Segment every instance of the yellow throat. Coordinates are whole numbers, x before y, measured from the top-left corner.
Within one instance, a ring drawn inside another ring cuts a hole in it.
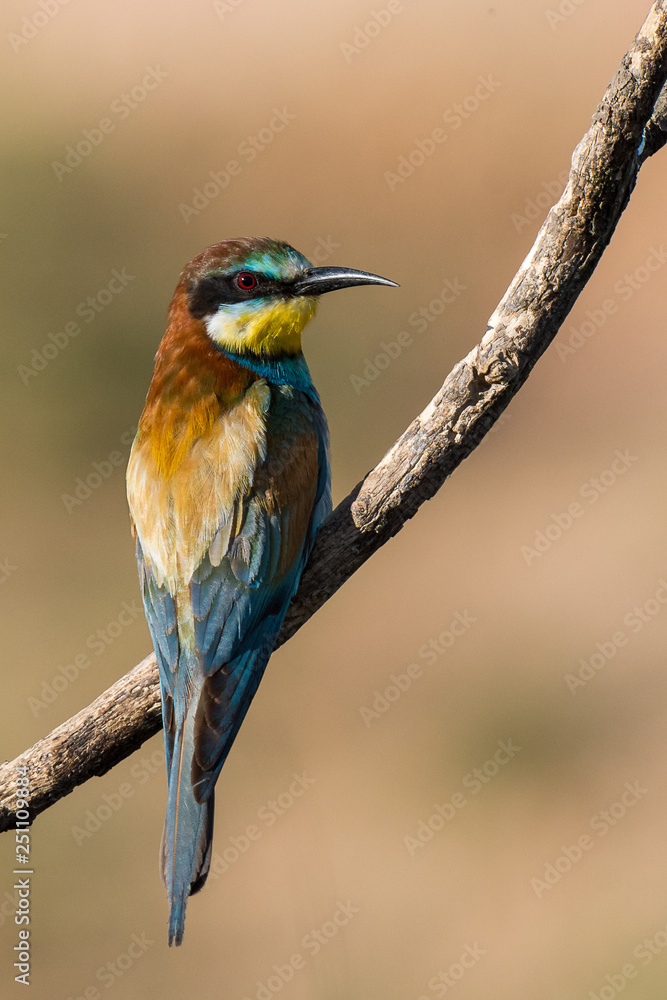
[[[301,351],[301,332],[316,313],[318,301],[315,297],[304,296],[290,299],[257,299],[238,303],[221,305],[215,314],[205,319],[207,331],[212,340],[221,347],[235,353],[251,353],[271,356],[284,355],[298,355]]]

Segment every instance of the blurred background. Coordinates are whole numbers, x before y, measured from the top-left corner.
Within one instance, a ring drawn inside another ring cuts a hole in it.
[[[272,998],[493,998],[500,1000],[608,999],[624,989],[643,1000],[663,998],[667,975],[666,722],[667,561],[665,407],[666,154],[647,162],[611,246],[553,345],[492,433],[440,491],[274,658],[218,784],[214,870],[204,891],[189,904],[184,946],[169,951],[158,855],[166,793],[161,735],[102,778],[93,779],[39,817],[32,830],[32,998]],[[649,8],[648,0],[465,2],[250,0],[67,3],[8,0],[3,6],[3,121],[0,253],[3,259],[1,595],[4,693],[0,710],[0,756],[9,760],[95,698],[148,652],[125,499],[124,468],[171,296],[183,264],[204,247],[232,235],[268,235],[287,240],[314,261],[371,270],[401,282],[398,290],[360,288],[326,298],[304,344],[331,426],[335,500],[340,500],[377,461],[475,343],[563,185],[572,152]],[[14,996],[14,838],[0,836],[0,993]]]

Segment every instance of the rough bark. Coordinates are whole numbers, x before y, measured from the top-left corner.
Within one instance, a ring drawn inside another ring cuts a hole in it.
[[[641,164],[667,142],[667,91],[660,93],[667,78],[667,0],[656,1],[593,116],[592,125],[574,151],[568,183],[560,200],[550,211],[531,250],[491,318],[483,340],[449,373],[441,389],[376,466],[337,508],[323,526],[280,635],[278,646],[291,637],[379,547],[396,534],[485,436],[552,341],[606,248],[634,187]],[[0,766],[0,831],[14,827],[17,768],[28,765],[30,814],[32,818],[92,776],[105,773],[158,731],[161,725],[159,686],[155,656],[150,655],[97,699],[13,761]]]

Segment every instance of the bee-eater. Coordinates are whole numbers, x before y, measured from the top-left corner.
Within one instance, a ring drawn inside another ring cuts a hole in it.
[[[168,783],[167,811],[161,850],[161,873],[169,895],[169,944],[182,942],[187,897],[202,888],[210,866],[215,783],[259,684],[320,525],[331,509],[327,422],[301,348],[301,332],[314,315],[321,293],[356,285],[397,283],[370,273],[338,267],[316,267],[288,244],[266,238],[230,239],[205,249],[184,268],[168,312],[168,325],[156,355],[154,372],[127,467],[127,490],[144,606],[159,668]]]

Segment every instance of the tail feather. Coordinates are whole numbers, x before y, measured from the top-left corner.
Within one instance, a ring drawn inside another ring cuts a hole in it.
[[[172,709],[165,714],[171,726],[167,739],[171,749],[168,771],[168,799],[161,854],[161,872],[167,891],[170,909],[169,924],[169,944],[182,944],[187,897],[200,890],[205,883],[211,862],[215,782],[256,691],[276,636],[272,634],[259,647],[243,653],[235,660],[204,678],[185,657],[180,664]]]
[[[182,944],[186,907],[188,896],[200,890],[204,884],[209,870],[211,855],[214,808],[214,795],[201,803],[196,800],[192,784],[192,764],[194,751],[193,732],[194,706],[176,730],[169,774],[167,811],[162,841],[161,860],[161,874],[167,890],[170,908],[169,925],[169,944]],[[197,697],[190,700],[196,707]]]

